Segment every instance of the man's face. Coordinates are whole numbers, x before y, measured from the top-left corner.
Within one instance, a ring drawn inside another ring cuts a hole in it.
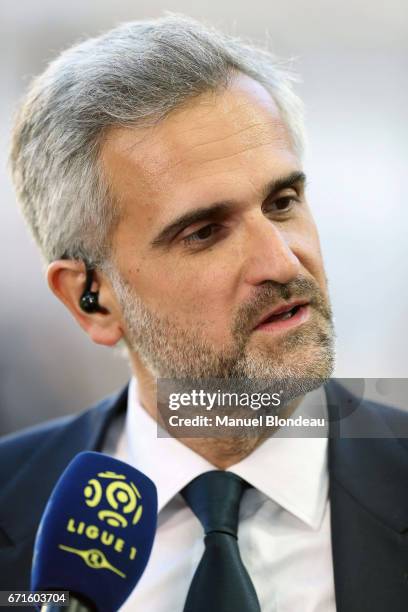
[[[304,195],[304,179],[300,163],[273,99],[261,85],[241,74],[225,92],[203,94],[152,128],[117,128],[109,133],[103,146],[101,159],[116,198],[120,201],[122,215],[113,237],[113,257],[120,279],[114,282],[122,308],[128,344],[153,374],[164,377],[327,377],[331,374],[333,358],[331,314],[317,231]],[[288,314],[265,321],[275,308],[294,302],[306,304]]]

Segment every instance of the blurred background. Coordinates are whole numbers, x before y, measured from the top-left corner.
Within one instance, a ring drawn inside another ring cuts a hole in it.
[[[337,377],[375,378],[368,386],[384,396],[392,394],[392,385],[375,384],[375,379],[408,378],[408,287],[408,205],[405,194],[408,139],[408,4],[402,0],[345,0],[341,3],[328,0],[241,1],[171,0],[71,0],[65,3],[48,0],[2,0],[0,4],[1,51],[0,56],[0,260],[2,264],[0,291],[0,433],[6,433],[60,414],[80,410],[123,385],[129,377],[128,364],[111,350],[94,346],[47,288],[41,260],[19,214],[7,168],[8,143],[13,113],[31,78],[40,72],[63,48],[127,20],[157,17],[166,9],[199,18],[226,31],[262,42],[267,38],[271,49],[279,56],[294,58],[294,67],[303,80],[298,89],[306,104],[309,145],[306,161],[309,199],[318,223],[334,309],[337,334]]]

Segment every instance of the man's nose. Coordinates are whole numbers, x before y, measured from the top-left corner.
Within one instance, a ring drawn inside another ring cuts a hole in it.
[[[244,247],[244,278],[247,283],[253,285],[258,285],[266,281],[274,281],[284,285],[299,276],[301,269],[300,261],[292,249],[291,233],[262,215],[256,219],[252,219],[247,228]]]

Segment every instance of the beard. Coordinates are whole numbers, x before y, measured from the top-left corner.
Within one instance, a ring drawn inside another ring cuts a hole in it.
[[[258,381],[256,387],[259,391],[259,381],[274,381],[284,393],[287,401],[317,388],[329,378],[334,369],[334,332],[331,307],[328,299],[314,280],[301,276],[286,284],[267,281],[257,288],[257,292],[251,299],[240,306],[233,318],[231,329],[232,342],[212,347],[205,335],[201,321],[195,327],[181,323],[177,316],[159,315],[148,308],[130,285],[111,269],[109,276],[121,307],[126,326],[126,343],[129,349],[137,354],[148,369],[156,378],[181,380],[228,379],[245,380],[246,389]],[[275,337],[267,335],[253,339],[253,330],[265,310],[272,308],[283,300],[288,301],[296,298],[309,301],[310,317],[303,324]]]

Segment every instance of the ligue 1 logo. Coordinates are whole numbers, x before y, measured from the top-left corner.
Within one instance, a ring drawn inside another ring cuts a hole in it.
[[[113,531],[133,528],[140,521],[143,511],[142,498],[138,489],[134,483],[127,480],[125,475],[116,473],[112,471],[104,471],[89,479],[83,490],[83,497],[86,507],[96,512],[96,517],[102,523],[102,527],[84,520],[68,519],[66,531],[91,541],[99,543],[120,554],[127,554],[129,560],[135,559],[137,551],[134,546],[126,546],[125,539]],[[67,552],[78,555],[91,569],[107,569],[126,579],[126,575],[110,563],[105,553],[94,547],[86,550],[60,543],[59,548]],[[103,529],[103,523],[114,530]]]

